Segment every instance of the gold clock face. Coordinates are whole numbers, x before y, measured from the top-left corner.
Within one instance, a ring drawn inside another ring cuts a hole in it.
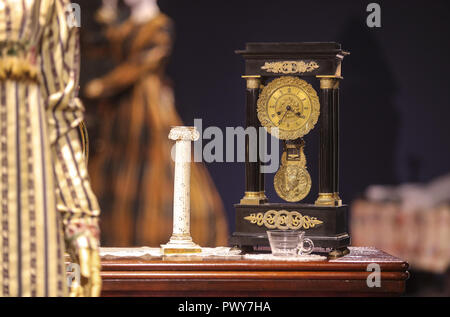
[[[296,139],[305,135],[312,129],[317,122],[320,112],[320,103],[316,92],[312,86],[305,81],[296,77],[288,76],[275,79],[264,88],[258,100],[258,104],[257,111],[259,120],[269,133],[274,134],[274,128],[278,128],[278,138],[288,140]]]

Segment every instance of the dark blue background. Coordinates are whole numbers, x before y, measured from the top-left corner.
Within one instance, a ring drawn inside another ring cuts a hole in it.
[[[203,126],[242,126],[244,122],[245,83],[240,77],[244,71],[243,61],[233,50],[245,48],[245,43],[259,41],[270,42],[337,41],[352,54],[345,58],[343,66],[344,80],[341,85],[341,195],[345,203],[349,203],[371,184],[391,184],[414,181],[426,182],[449,171],[450,154],[449,49],[450,3],[446,1],[377,1],[381,6],[382,28],[369,28],[366,24],[366,6],[373,1],[341,0],[288,1],[236,0],[159,0],[160,8],[176,23],[176,41],[168,72],[174,84],[177,108],[187,126],[193,124],[194,118],[203,118]],[[226,207],[232,230],[234,222],[233,205],[239,201],[244,191],[244,168],[242,163],[214,163],[207,164]],[[308,165],[313,179],[313,188],[306,201],[313,202],[317,194],[317,129],[306,137]],[[272,202],[277,200],[272,183],[273,175],[267,178],[267,193]],[[87,9],[93,6],[93,1],[80,0],[84,18]]]

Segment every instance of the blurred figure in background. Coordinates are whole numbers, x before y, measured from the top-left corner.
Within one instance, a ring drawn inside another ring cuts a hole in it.
[[[111,45],[109,50],[116,63],[115,68],[103,76],[89,82],[84,89],[86,97],[98,100],[98,108],[97,119],[100,124],[100,140],[102,145],[90,161],[90,173],[94,190],[97,194],[104,213],[102,217],[102,238],[105,246],[126,246],[145,245],[156,246],[167,241],[172,231],[173,181],[174,164],[171,158],[172,143],[168,140],[168,134],[171,126],[182,125],[174,105],[174,98],[172,89],[165,79],[165,67],[172,48],[173,40],[173,25],[171,20],[159,11],[156,0],[124,0],[131,11],[130,15],[124,22],[118,22],[117,0],[104,0],[96,18],[105,24],[105,35]],[[197,163],[192,165],[191,188],[191,230],[194,241],[203,246],[227,245],[228,232],[224,209],[220,198],[205,166]]]

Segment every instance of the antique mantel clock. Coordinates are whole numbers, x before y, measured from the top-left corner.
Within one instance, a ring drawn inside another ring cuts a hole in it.
[[[274,187],[277,194],[286,203],[269,203],[265,193],[264,175],[261,171],[262,163],[260,159],[255,162],[249,160],[249,144],[246,144],[246,170],[245,193],[239,204],[235,204],[236,214],[236,230],[231,237],[231,244],[249,250],[268,245],[266,231],[271,229],[290,230],[304,230],[307,236],[313,240],[316,247],[322,248],[330,252],[330,256],[336,257],[344,255],[350,242],[347,218],[349,209],[342,202],[339,196],[339,177],[338,173],[339,153],[339,88],[342,60],[348,53],[342,50],[340,44],[331,42],[318,43],[247,43],[246,49],[236,52],[244,57],[245,63],[246,97],[246,126],[258,128],[262,126],[271,134],[280,139],[283,144],[280,166],[274,178]],[[304,149],[305,143],[304,136],[313,131],[316,125],[320,134],[318,196],[314,203],[303,203],[311,188],[312,180],[308,171]],[[320,90],[319,95],[308,81],[315,79],[320,80]]]

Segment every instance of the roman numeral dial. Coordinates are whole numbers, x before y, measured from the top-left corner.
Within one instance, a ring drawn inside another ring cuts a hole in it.
[[[296,139],[303,136],[309,132],[317,122],[320,111],[320,106],[317,94],[313,87],[305,81],[293,76],[286,76],[275,79],[266,86],[261,93],[258,103],[258,117],[262,125],[266,128],[268,132],[274,134],[275,128],[278,128],[278,137],[281,139]]]

